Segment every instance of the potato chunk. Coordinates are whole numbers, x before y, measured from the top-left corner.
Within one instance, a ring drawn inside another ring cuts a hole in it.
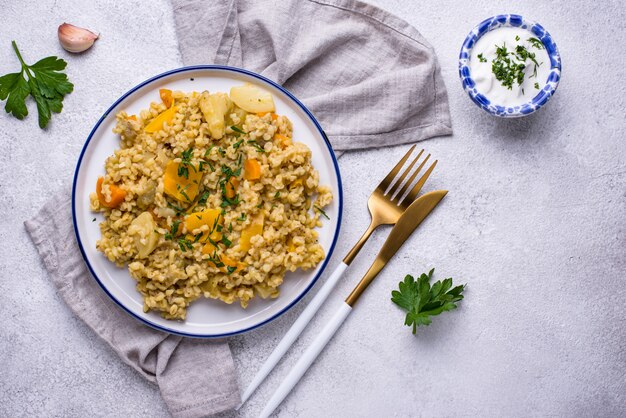
[[[232,108],[232,103],[228,96],[224,93],[209,94],[209,91],[204,91],[201,96],[199,102],[199,106],[204,116],[209,128],[209,132],[214,139],[220,139],[224,136],[225,128],[225,119]]]
[[[275,107],[272,94],[256,86],[249,83],[247,83],[241,86],[232,87],[230,91],[230,98],[237,106],[246,111],[252,113],[271,112],[275,112]]]
[[[154,250],[158,243],[159,239],[159,234],[155,230],[157,226],[150,212],[143,212],[132,221],[128,229],[128,234],[133,237],[135,247],[137,248],[139,258],[145,258]]]

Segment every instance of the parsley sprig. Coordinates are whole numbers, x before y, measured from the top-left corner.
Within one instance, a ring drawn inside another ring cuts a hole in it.
[[[457,307],[457,302],[463,299],[462,293],[465,289],[465,285],[460,285],[452,288],[452,278],[448,278],[442,281],[435,282],[431,288],[430,283],[434,270],[433,268],[428,274],[422,274],[416,281],[412,275],[407,275],[403,281],[399,283],[399,291],[395,290],[391,292],[392,298],[392,302],[407,311],[405,319],[405,325],[413,327],[412,333],[416,335],[416,327],[423,325],[427,326],[432,322],[430,317],[438,315],[443,312],[452,310]]]
[[[38,122],[41,129],[45,128],[50,120],[52,112],[61,113],[63,106],[62,102],[65,95],[73,92],[73,84],[68,81],[67,75],[61,72],[68,65],[64,60],[54,56],[44,58],[32,65],[27,65],[23,59],[15,41],[11,41],[13,48],[21,64],[20,72],[6,74],[0,78],[0,100],[6,100],[5,111],[21,121],[28,113],[25,100],[30,94],[35,100],[38,112]]]

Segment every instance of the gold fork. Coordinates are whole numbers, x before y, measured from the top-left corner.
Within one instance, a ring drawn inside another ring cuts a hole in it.
[[[303,311],[270,355],[244,393],[240,407],[246,401],[272,370],[298,337],[326,299],[338,281],[376,228],[382,225],[394,225],[400,217],[416,198],[437,163],[436,159],[407,194],[409,188],[430,157],[429,153],[405,183],[404,181],[424,152],[423,148],[398,178],[396,178],[401,169],[412,153],[415,148],[414,144],[410,149],[376,188],[368,200],[368,206],[371,217],[371,223],[363,235],[339,265]]]
[[[382,225],[394,225],[402,214],[416,198],[424,184],[437,164],[438,160],[435,160],[411,190],[404,198],[406,191],[426,163],[430,157],[429,153],[419,166],[399,191],[399,189],[408,174],[424,152],[423,148],[405,170],[397,181],[393,182],[402,167],[414,150],[415,144],[410,149],[390,172],[381,182],[368,199],[368,208],[370,212],[371,221],[369,226],[357,243],[342,261],[347,265],[351,263],[375,229]],[[389,187],[393,183],[393,187]]]

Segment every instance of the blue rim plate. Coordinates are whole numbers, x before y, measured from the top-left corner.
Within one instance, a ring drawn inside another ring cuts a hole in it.
[[[459,56],[459,75],[464,89],[474,103],[482,109],[493,115],[501,117],[521,117],[532,113],[544,106],[556,91],[561,77],[561,59],[556,45],[551,35],[539,24],[516,14],[503,14],[487,18],[475,27],[471,31],[463,42]],[[538,93],[527,103],[519,106],[505,107],[490,102],[488,98],[478,92],[471,76],[469,63],[473,46],[485,33],[504,26],[509,27],[519,27],[530,31],[543,43],[550,58],[551,69],[546,83]]]
[[[181,336],[204,338],[220,338],[243,333],[257,328],[274,320],[295,305],[312,287],[324,271],[333,252],[339,233],[343,208],[343,194],[340,174],[336,158],[326,135],[313,115],[293,94],[267,78],[247,70],[233,67],[210,65],[201,65],[175,69],[155,76],[137,85],[115,101],[97,122],[88,137],[78,159],[72,187],[72,214],[75,234],[81,253],[92,276],[111,299],[132,317],[156,329]],[[269,300],[255,298],[246,309],[242,309],[237,302],[231,305],[215,300],[201,298],[190,304],[186,321],[167,321],[154,312],[144,313],[141,295],[135,288],[136,283],[130,276],[126,267],[118,268],[94,247],[100,237],[99,224],[92,219],[103,220],[103,216],[89,211],[89,194],[94,191],[97,177],[104,174],[104,161],[119,145],[119,138],[110,131],[115,125],[115,114],[123,109],[132,114],[148,107],[151,101],[159,101],[158,89],[163,88],[187,91],[229,91],[230,87],[245,82],[256,83],[273,94],[278,113],[288,116],[294,126],[294,139],[305,143],[311,148],[314,168],[320,173],[320,184],[330,185],[335,198],[327,211],[331,219],[318,229],[320,242],[326,253],[325,259],[312,271],[287,273],[278,298]]]

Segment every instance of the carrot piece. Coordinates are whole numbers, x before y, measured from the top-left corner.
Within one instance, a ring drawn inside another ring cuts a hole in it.
[[[281,147],[281,148],[285,148],[290,145],[292,144],[292,142],[291,138],[279,133],[278,133],[273,136],[276,141]]]
[[[129,120],[131,120],[136,121],[137,119],[136,115],[131,115],[126,118]]]
[[[230,199],[234,198],[236,194],[236,190],[239,184],[239,180],[235,177],[231,177],[228,181],[225,186],[225,196],[229,199]]]
[[[209,226],[209,231],[204,232],[198,241],[205,242],[209,237],[214,241],[220,241],[222,237],[222,233],[218,230],[223,226],[224,220],[220,209],[207,209],[201,212],[195,212],[188,215],[185,220],[185,226],[188,233],[186,239],[194,241],[196,237],[191,234],[192,231],[200,228],[204,225]]]
[[[170,108],[174,101],[172,94],[172,91],[168,89],[160,89],[159,91],[160,97],[162,101],[168,109],[169,108]]]
[[[247,159],[244,163],[244,178],[248,180],[255,180],[261,178],[261,167],[259,162],[255,159]]]
[[[255,114],[259,117],[263,117],[264,116],[269,112],[259,112]]]
[[[225,273],[228,272],[228,267],[235,268],[235,272],[239,272],[247,267],[247,264],[243,262],[239,262],[223,254],[218,254],[217,257],[218,263],[221,262],[224,266],[220,266],[220,270]],[[204,245],[202,249],[202,253],[212,256],[217,253],[217,248],[210,241]],[[216,266],[214,262],[210,261],[208,263],[213,266]]]
[[[241,250],[248,251],[251,247],[250,239],[254,236],[259,235],[263,233],[264,223],[264,218],[262,214],[254,220],[252,224],[245,228],[241,233],[239,244]]]
[[[111,200],[107,201],[102,189],[104,178],[100,176],[97,181],[96,190],[97,195],[101,206],[108,208],[115,208],[119,206],[125,199],[126,193],[123,189],[113,184],[108,186],[110,193],[110,199]]]
[[[272,113],[271,115],[271,119],[273,120],[277,120],[278,119],[278,115],[276,113]]]
[[[180,164],[173,161],[169,161],[166,166],[164,174],[163,184],[165,193],[181,202],[187,203],[191,203],[198,194],[200,182],[203,174],[200,172],[193,166],[188,167],[188,177],[180,176],[178,173]]]
[[[156,117],[144,128],[145,132],[149,133],[153,133],[159,131],[163,128],[163,123],[171,124],[178,110],[177,106],[172,106],[172,107],[164,111]]]

